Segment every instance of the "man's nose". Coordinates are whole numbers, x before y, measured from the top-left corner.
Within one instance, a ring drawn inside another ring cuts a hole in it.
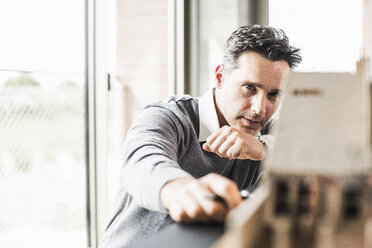
[[[263,115],[266,113],[266,99],[264,94],[260,93],[259,93],[255,95],[252,100],[252,105],[251,110],[257,114],[262,116]]]

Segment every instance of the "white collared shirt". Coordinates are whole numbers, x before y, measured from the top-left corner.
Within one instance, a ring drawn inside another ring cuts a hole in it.
[[[220,129],[219,123],[215,106],[214,100],[214,96],[215,88],[211,88],[206,94],[199,98],[198,109],[199,107],[199,142],[201,142],[206,141],[207,137],[216,132]]]

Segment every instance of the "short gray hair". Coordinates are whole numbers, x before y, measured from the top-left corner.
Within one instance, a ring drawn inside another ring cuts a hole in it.
[[[300,49],[289,45],[289,41],[288,38],[283,30],[259,25],[255,25],[251,26],[243,26],[233,32],[225,44],[223,62],[224,68],[228,71],[238,68],[237,61],[242,53],[250,51],[255,52],[272,61],[276,61],[283,60],[287,62],[290,68],[293,68],[299,64],[302,59],[299,53]]]

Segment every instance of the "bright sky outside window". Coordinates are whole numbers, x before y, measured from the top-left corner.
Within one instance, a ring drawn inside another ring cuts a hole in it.
[[[353,72],[356,68],[356,61],[358,61],[362,53],[362,31],[363,5],[362,0],[357,0],[353,1],[347,0],[315,0],[309,1],[287,0],[270,0],[269,19],[269,24],[274,27],[284,29],[290,39],[290,43],[297,47],[301,47],[303,60],[297,69],[299,71],[312,71]]]

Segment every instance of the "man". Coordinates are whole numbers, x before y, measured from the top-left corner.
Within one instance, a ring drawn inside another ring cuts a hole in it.
[[[301,61],[299,50],[290,46],[284,32],[272,28],[255,25],[242,27],[235,31],[226,42],[223,61],[215,70],[216,87],[200,98],[195,99],[189,96],[175,96],[164,102],[157,103],[146,107],[128,132],[125,148],[125,162],[121,172],[120,184],[121,188],[118,195],[116,208],[101,243],[101,247],[127,247],[133,242],[157,231],[173,221],[182,222],[198,222],[223,221],[229,211],[242,201],[239,190],[252,186],[257,178],[259,162],[265,157],[264,136],[267,131],[265,127],[277,107],[279,90],[285,74]],[[219,196],[223,201],[211,200],[211,196]]]

